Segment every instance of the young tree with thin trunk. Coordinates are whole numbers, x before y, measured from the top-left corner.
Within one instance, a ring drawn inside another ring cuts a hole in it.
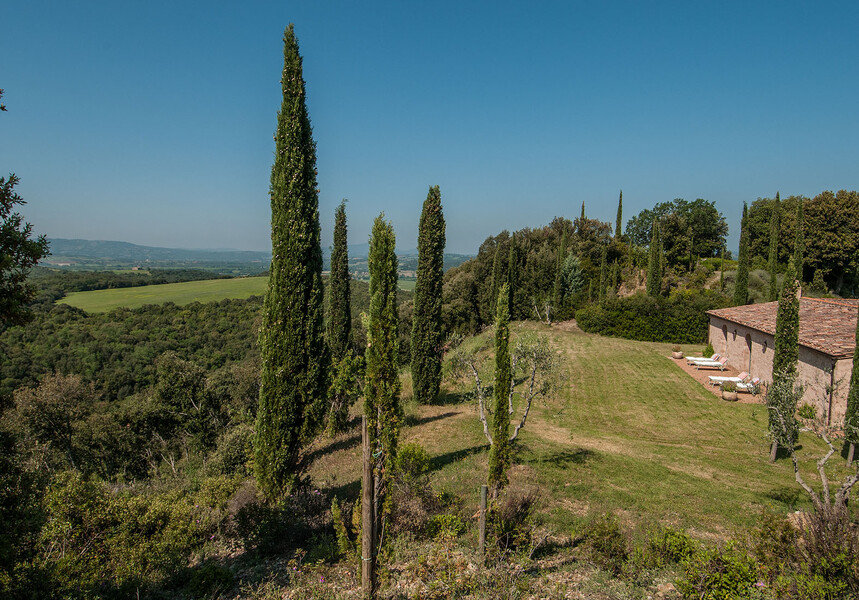
[[[747,224],[747,204],[744,202],[743,213],[741,223],[741,229],[738,262],[733,300],[734,305],[738,306],[747,304],[748,299],[748,282],[750,261],[748,249],[749,239],[749,234]]]
[[[278,497],[294,488],[307,465],[303,462],[302,450],[317,432],[323,415],[328,388],[328,355],[324,338],[322,267],[315,150],[306,103],[305,83],[302,74],[302,61],[292,24],[284,32],[284,66],[281,80],[283,97],[275,138],[276,147],[270,187],[272,214],[272,258],[269,281],[264,303],[259,342],[262,365],[260,396],[254,443],[255,475],[261,489],[268,497]]]
[[[798,354],[799,313],[798,282],[791,275],[792,260],[778,305],[773,361],[773,383],[767,391],[766,401],[768,409],[770,437],[772,441],[771,454],[771,461],[775,461],[778,447],[790,447],[798,431],[795,415],[796,407],[796,396],[793,392],[797,376]]]
[[[778,300],[777,270],[778,244],[778,238],[780,215],[780,194],[777,192],[772,211],[770,223],[769,252],[769,262],[768,267],[770,276],[769,293],[769,301],[772,302]]]
[[[442,293],[445,238],[445,224],[438,185],[430,188],[427,198],[424,203],[419,225],[417,278],[414,294],[414,306],[411,345],[412,358],[411,367],[414,395],[418,403],[424,404],[433,402],[439,394],[443,353]]]
[[[396,462],[399,433],[403,416],[400,400],[400,383],[398,367],[399,348],[398,333],[397,278],[398,263],[395,251],[395,235],[392,227],[381,215],[375,219],[369,248],[368,267],[370,278],[370,300],[366,370],[365,408],[373,454],[377,458],[374,466],[375,480],[374,503],[377,508],[375,514],[379,525],[391,509],[391,503],[389,486]]]
[[[620,192],[617,213],[616,220],[615,235],[615,239],[620,240],[622,235],[622,189]]]

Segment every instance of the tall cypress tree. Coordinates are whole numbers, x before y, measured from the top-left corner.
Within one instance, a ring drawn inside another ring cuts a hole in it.
[[[420,403],[431,403],[439,393],[441,378],[443,335],[442,304],[443,263],[445,243],[445,223],[442,210],[439,186],[430,187],[428,195],[424,203],[419,226],[417,279],[414,294],[413,326],[411,341],[412,358],[411,369],[415,399]]]
[[[492,443],[489,456],[488,486],[493,490],[493,496],[497,496],[498,491],[507,484],[507,471],[511,460],[510,443],[509,439],[510,415],[508,408],[508,399],[512,382],[512,369],[509,348],[509,287],[505,284],[501,289],[497,301],[495,327],[495,373],[492,418]]]
[[[305,102],[305,84],[302,74],[302,62],[293,26],[289,25],[284,34],[284,66],[281,80],[283,97],[275,138],[276,148],[270,187],[272,214],[272,258],[268,288],[265,296],[259,342],[262,365],[260,395],[254,444],[256,478],[262,491],[270,497],[276,497],[291,489],[297,482],[302,470],[301,449],[316,433],[324,412],[324,403],[328,386],[328,357],[324,339],[322,267],[318,205],[315,146]]]
[[[398,370],[399,345],[398,340],[397,274],[398,262],[395,252],[395,235],[392,227],[381,215],[374,220],[368,258],[368,268],[370,276],[370,300],[368,338],[366,362],[365,410],[373,453],[377,460],[375,467],[378,493],[374,496],[379,518],[390,510],[389,480],[394,470],[400,428],[403,416],[400,400],[401,387]]]
[[[661,290],[662,268],[661,246],[658,222],[654,218],[652,226],[651,238],[648,259],[648,266],[646,286],[646,292],[648,296],[656,297],[660,295]]]
[[[339,434],[347,428],[349,407],[360,397],[360,381],[363,368],[363,356],[356,354],[352,346],[351,301],[350,276],[348,262],[347,226],[344,199],[335,211],[335,222],[331,260],[331,269],[328,293],[327,338],[332,357],[331,384],[329,390],[329,408],[327,418],[326,432],[331,435]]]
[[[849,444],[848,459],[848,464],[852,463],[854,456],[855,446],[859,441],[859,352],[854,350],[853,364],[845,416],[845,440]],[[859,319],[857,319],[857,328],[856,339],[859,343]]]
[[[494,320],[495,305],[497,302],[497,296],[506,278],[504,267],[507,263],[503,258],[502,253],[502,248],[500,243],[496,243],[495,251],[493,261],[492,269],[490,295],[489,294],[486,323]]]
[[[606,297],[606,293],[608,285],[607,249],[605,246],[603,246],[601,256],[600,277],[599,300],[600,305],[604,306]]]
[[[335,360],[339,360],[351,349],[352,337],[350,275],[348,261],[347,226],[344,199],[335,211],[335,221],[331,259],[327,331],[329,347]]]
[[[738,267],[736,275],[733,303],[737,306],[746,304],[748,300],[749,253],[748,251],[749,239],[748,241],[749,234],[747,224],[747,206],[744,201],[742,218],[738,262]]]
[[[801,196],[797,201],[796,216],[794,252],[793,258],[796,270],[796,277],[801,286],[803,279],[804,253],[804,223],[803,202]]]
[[[724,261],[725,249],[724,244],[721,249],[720,256],[720,292],[724,292]]]
[[[792,275],[793,267],[792,258],[778,304],[773,362],[773,383],[767,393],[766,401],[768,409],[770,435],[772,440],[771,461],[776,460],[778,446],[790,446],[797,431],[795,412],[796,408],[795,403],[794,384],[797,376],[798,356],[799,306],[798,289],[799,283]]]
[[[796,377],[798,361],[799,307],[798,290],[799,282],[788,273],[779,300],[774,344],[773,367],[774,378],[778,373],[792,378]]]
[[[778,191],[773,206],[770,224],[769,253],[769,262],[768,267],[770,276],[769,295],[769,302],[776,301],[778,297],[777,272],[778,240],[780,213],[780,195]]]
[[[561,236],[557,256],[553,294],[553,302],[555,311],[560,311],[562,302],[562,292],[561,277],[563,268],[563,264],[566,257],[567,235],[566,229],[564,229]]]
[[[622,231],[622,189],[620,192],[617,212],[615,234],[615,238],[619,240],[621,239]]]
[[[518,247],[515,235],[510,237],[510,243],[507,272],[507,282],[509,289],[509,318],[514,319],[519,318],[522,292],[520,282],[521,278]]]

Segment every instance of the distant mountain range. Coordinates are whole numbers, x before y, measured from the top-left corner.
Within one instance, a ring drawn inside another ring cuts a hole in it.
[[[263,271],[270,266],[271,252],[249,251],[229,249],[183,249],[146,246],[118,241],[109,241],[54,238],[49,239],[51,255],[41,262],[45,266],[51,266],[82,269],[119,269],[139,267],[144,268],[200,268],[214,271],[240,273],[244,274]],[[361,271],[360,263],[366,263],[370,244],[349,245],[350,262]],[[416,267],[417,249],[396,252],[401,259],[401,270],[412,270]],[[450,268],[468,260],[471,255],[445,254],[445,267]],[[324,269],[328,269],[330,262],[330,248],[323,247]]]

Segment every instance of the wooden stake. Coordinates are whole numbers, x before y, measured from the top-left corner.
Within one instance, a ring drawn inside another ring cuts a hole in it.
[[[773,463],[776,461],[778,449],[778,442],[773,440],[771,448],[770,462]]]
[[[374,527],[375,523],[374,506],[374,477],[368,427],[366,415],[363,415],[362,420],[363,469],[362,494],[362,535],[361,558],[362,592],[363,597],[368,600],[375,598],[375,551],[374,544],[375,536]]]
[[[849,446],[849,448],[847,460],[847,465],[848,467],[852,466],[852,463],[854,459],[854,456],[855,444],[851,442]]]

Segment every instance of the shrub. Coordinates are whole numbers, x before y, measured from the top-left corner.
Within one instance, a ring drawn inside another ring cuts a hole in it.
[[[536,509],[539,498],[538,491],[533,489],[522,492],[510,491],[498,502],[493,504],[488,511],[488,527],[494,536],[497,548],[502,551],[528,549],[532,546],[534,530],[536,526]]]
[[[728,301],[725,296],[709,290],[675,291],[668,298],[647,296],[641,293],[629,297],[608,299],[603,306],[593,304],[578,310],[576,316],[578,325],[585,331],[605,335],[645,341],[688,343],[702,343],[708,338],[709,324],[705,311],[726,306]]]
[[[650,538],[647,543],[647,550],[653,556],[658,558],[660,563],[679,563],[690,559],[694,554],[698,546],[686,533],[669,528],[664,528],[656,535]]]
[[[232,588],[235,582],[234,576],[228,568],[219,565],[211,564],[205,564],[192,571],[189,582],[187,586],[187,590],[193,598],[204,598],[220,597],[223,593]]]
[[[423,446],[418,443],[406,443],[398,450],[397,461],[397,465],[398,475],[401,481],[408,485],[421,484],[425,483],[426,475],[428,473],[430,465],[430,456]]]
[[[702,353],[702,356],[706,358],[712,357],[714,353],[714,349],[712,345],[712,343],[708,342],[707,345]]]
[[[683,563],[684,575],[676,581],[677,590],[686,597],[697,598],[704,600],[730,600],[750,597],[752,591],[758,587],[757,566],[753,558],[733,545],[729,544],[721,549],[706,549],[698,551]]]
[[[465,533],[467,528],[465,524],[459,516],[452,514],[439,514],[430,518],[427,527],[427,534],[432,538],[443,537],[455,538]]]
[[[628,540],[621,528],[618,518],[614,514],[607,513],[589,523],[584,533],[584,546],[591,560],[602,568],[608,570],[617,575],[622,573],[624,565],[630,556]]]

